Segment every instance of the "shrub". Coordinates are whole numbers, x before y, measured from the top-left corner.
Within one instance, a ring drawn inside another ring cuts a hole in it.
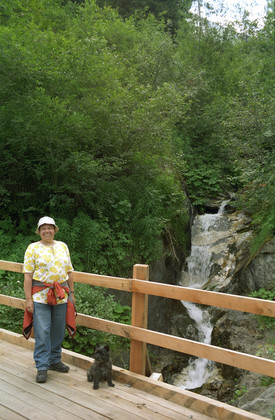
[[[249,294],[250,297],[258,298],[263,299],[274,301],[275,299],[275,288],[269,291],[262,288],[261,288],[257,291],[255,291]],[[275,319],[271,317],[259,315],[256,315],[257,319],[258,319],[259,325],[261,330],[266,329],[270,329],[275,328]]]

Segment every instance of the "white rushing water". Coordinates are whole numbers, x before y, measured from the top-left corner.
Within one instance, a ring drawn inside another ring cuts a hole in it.
[[[211,246],[214,241],[223,221],[223,212],[227,202],[223,202],[217,214],[206,214],[196,216],[192,227],[192,240],[191,253],[188,262],[188,272],[182,285],[186,287],[198,288],[202,288],[204,284],[208,281],[211,271]],[[210,376],[213,363],[207,359],[200,358],[196,358],[178,375],[174,378],[174,385],[178,386],[185,389],[194,389],[203,385]],[[198,336],[197,340],[206,344],[211,344],[211,337],[213,326],[212,326],[208,309],[202,306],[188,302],[182,300],[182,303],[188,312],[190,318],[194,321]]]

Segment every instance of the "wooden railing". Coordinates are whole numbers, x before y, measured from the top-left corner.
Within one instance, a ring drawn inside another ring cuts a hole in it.
[[[148,295],[152,295],[218,307],[272,317],[275,317],[275,302],[259,299],[176,286],[149,281],[149,266],[136,264],[133,269],[133,278],[120,278],[80,272],[74,272],[74,281],[91,285],[124,291],[132,292],[132,316],[131,325],[124,324],[81,314],[77,314],[77,324],[86,327],[129,338],[131,342],[130,349],[130,371],[145,375],[146,359],[146,343],[199,357],[205,358],[216,362],[259,373],[265,375],[275,377],[275,361],[214,346],[179,337],[169,335],[147,329],[148,307]],[[25,310],[25,300],[0,294],[0,304],[6,305]],[[23,273],[23,264],[0,260],[0,269],[14,272]]]

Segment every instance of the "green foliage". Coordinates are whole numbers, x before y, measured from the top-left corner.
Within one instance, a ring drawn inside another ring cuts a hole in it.
[[[0,89],[0,95],[3,105],[0,109],[0,132],[1,136],[0,149],[2,156],[0,171],[1,210],[8,216],[3,219],[4,225],[11,216],[13,229],[8,232],[14,237],[16,232],[29,236],[31,228],[42,214],[51,214],[62,226],[59,238],[68,242],[76,268],[90,271],[121,275],[130,273],[134,262],[151,262],[160,256],[162,249],[161,237],[170,223],[175,232],[181,230],[182,220],[173,216],[183,199],[175,174],[170,168],[173,159],[171,141],[174,124],[182,118],[188,107],[171,78],[172,40],[163,28],[163,24],[152,17],[123,22],[116,12],[108,8],[101,10],[92,0],[81,6],[55,1],[32,0],[23,7],[15,1],[11,3],[4,1],[0,41],[3,63],[0,71],[4,81]],[[16,248],[17,239],[4,239]],[[8,260],[14,258],[6,243]],[[174,238],[184,242],[184,238]]]
[[[164,15],[168,28],[173,29],[177,28],[178,21],[181,15],[180,11],[181,12],[186,11],[191,7],[192,0],[186,0],[182,1],[176,0],[130,0],[132,1],[124,0],[97,0],[97,2],[101,7],[106,6],[110,6],[114,8],[118,9],[119,13],[123,18],[127,18],[134,14],[138,12],[146,11],[146,13],[151,13],[158,17]]]
[[[96,287],[92,287],[87,285],[76,283],[75,286],[76,306],[77,312],[92,316],[126,324],[130,324],[131,320],[131,312],[130,307],[121,305],[120,303],[116,302],[113,296],[106,293],[102,288]],[[129,342],[128,340],[102,332],[79,326],[74,339],[71,339],[67,333],[63,343],[63,347],[79,353],[91,356],[94,352],[95,345],[98,343],[108,343],[113,351],[120,351],[128,348]]]
[[[261,379],[261,386],[269,386],[274,383],[275,383],[275,378],[270,377],[266,376],[263,376]]]
[[[192,201],[193,205],[202,211],[204,206],[209,199],[218,197],[224,195],[224,189],[227,185],[224,179],[223,174],[222,166],[214,162],[212,166],[208,165],[210,161],[206,162],[208,156],[200,155],[198,150],[198,156],[188,155],[186,157],[187,162],[186,167],[183,172],[188,191],[190,191],[189,196]]]
[[[245,209],[252,219],[255,235],[251,248],[251,253],[255,254],[262,245],[273,236],[275,229],[275,176],[270,171],[275,169],[274,161],[269,163],[269,157],[265,161],[269,164],[263,168],[261,165],[256,167],[252,162],[250,169],[247,169],[242,176],[245,178],[245,187],[240,191],[239,198],[239,207]]]
[[[257,291],[251,292],[249,296],[251,297],[263,299],[268,300],[275,301],[275,289],[270,290],[266,290],[263,288],[261,288]]]
[[[257,352],[257,356],[270,359],[274,359],[275,355],[275,340],[271,338],[268,341],[268,343],[261,346]],[[274,325],[270,327],[272,328],[270,329],[274,329]],[[265,327],[261,328],[264,329]],[[271,332],[272,334],[272,331]]]
[[[223,121],[228,112],[228,100],[226,96],[227,82],[224,77],[225,60],[231,60],[232,51],[232,45],[225,36],[225,30],[218,32],[205,21],[200,22],[202,32],[198,33],[197,21],[183,22],[178,33],[179,46],[177,51],[178,59],[182,64],[181,72],[185,77],[185,87],[190,105],[184,124],[178,125],[177,142],[178,152],[185,164],[179,168],[186,183],[188,194],[194,206],[203,212],[205,203],[210,199],[223,197],[238,187],[240,170],[234,163],[226,138],[227,134],[222,129]]]
[[[0,326],[1,328],[21,334],[22,333],[23,319],[22,310],[14,308],[7,306],[1,305],[0,308]]]
[[[37,239],[37,235],[24,235],[21,233],[15,236],[14,233],[16,229],[14,224],[11,219],[8,217],[3,220],[0,220],[0,239],[1,255],[1,259],[4,260],[19,262],[23,263],[24,254],[27,247],[31,242]],[[26,216],[26,220],[22,220],[20,224],[20,228],[24,229],[28,226],[28,222],[29,218]],[[33,231],[36,230],[34,226]]]
[[[240,388],[237,386],[235,389],[233,398],[232,399],[230,402],[234,404],[235,402],[247,392],[247,390],[246,386],[243,386]]]
[[[178,44],[177,55],[182,67],[179,74],[185,76],[186,90],[191,102],[190,110],[187,116],[187,124],[179,125],[178,135],[182,142],[181,152],[185,161],[182,172],[187,184],[189,194],[193,203],[203,212],[203,204],[210,198],[217,198],[238,190],[238,206],[252,216],[255,233],[255,241],[251,252],[256,252],[264,241],[274,233],[274,126],[273,122],[274,98],[273,92],[274,76],[274,65],[271,69],[274,32],[272,21],[275,12],[270,7],[264,28],[260,29],[255,26],[255,22],[249,22],[246,15],[237,32],[232,25],[216,28],[206,20],[190,16],[190,21],[183,21],[180,26],[177,40]]]
[[[23,276],[19,273],[5,272],[1,270],[0,273],[0,294],[16,297],[24,299],[23,280]],[[23,318],[23,314],[21,310],[14,308],[8,306],[0,305],[0,327],[18,333],[22,333]]]
[[[252,292],[248,295],[251,297],[263,299],[268,300],[275,301],[275,288],[271,290],[266,290],[262,288],[261,288],[257,291]],[[258,315],[255,317],[257,317],[260,327],[261,330],[267,329],[271,329],[275,328],[275,320],[274,318],[265,316]]]

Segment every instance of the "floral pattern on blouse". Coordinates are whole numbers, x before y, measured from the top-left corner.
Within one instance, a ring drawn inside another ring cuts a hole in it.
[[[62,283],[68,279],[68,272],[73,271],[69,250],[66,244],[60,241],[55,241],[53,246],[44,245],[40,242],[36,242],[29,245],[25,253],[23,272],[26,273],[33,273],[33,279],[42,283],[53,283],[57,282]],[[34,302],[43,303],[47,304],[47,295],[49,291],[48,287],[36,293],[32,296]],[[68,296],[64,289],[65,295],[64,299],[57,299],[57,304],[66,303]]]

